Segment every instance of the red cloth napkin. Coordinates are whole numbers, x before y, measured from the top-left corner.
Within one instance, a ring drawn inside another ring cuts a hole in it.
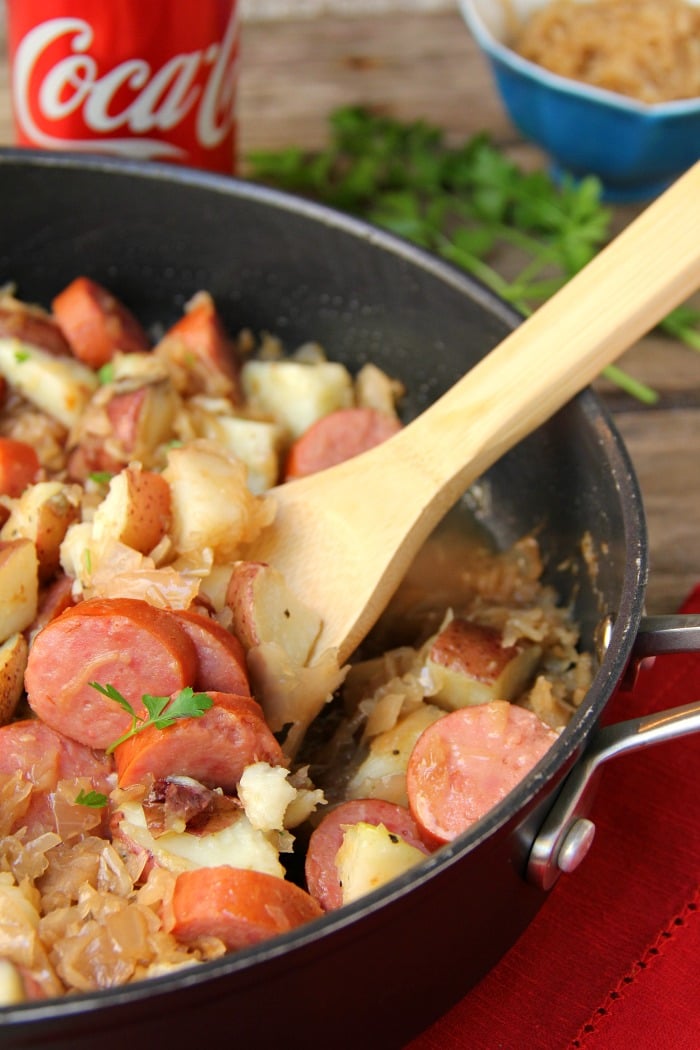
[[[406,1050],[652,1050],[700,1050],[700,733],[616,758],[605,767],[591,817],[597,826],[591,851],[575,873],[562,876],[534,921],[494,970],[451,1011],[409,1045]],[[634,693],[619,693],[611,700],[605,722],[616,721],[700,700],[700,653],[660,657],[640,672]],[[700,585],[684,604],[682,612],[700,612]]]

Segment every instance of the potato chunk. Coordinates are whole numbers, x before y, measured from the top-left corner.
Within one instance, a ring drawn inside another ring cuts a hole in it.
[[[293,663],[304,665],[308,660],[321,628],[321,620],[318,614],[309,608],[290,591],[281,573],[267,564],[255,562],[238,562],[233,568],[227,592],[227,604],[232,612],[233,631],[247,650],[266,642],[278,642]]]
[[[378,798],[406,806],[408,802],[406,791],[406,770],[412,749],[423,730],[439,718],[444,717],[445,712],[433,704],[425,703],[395,724],[391,729],[377,735],[371,742],[368,754],[357,769],[348,784],[346,793],[348,798]]]
[[[36,546],[40,578],[44,580],[48,579],[57,571],[60,561],[60,547],[69,526],[78,520],[80,515],[80,490],[78,486],[50,481],[35,484],[27,488],[15,503],[9,518],[0,532],[0,540],[7,541],[23,538],[32,540]]]
[[[7,641],[11,636],[26,629],[36,617],[38,605],[38,562],[35,543],[28,539],[19,539],[0,543],[0,643]]]
[[[266,361],[250,360],[242,367],[241,377],[244,394],[254,411],[271,416],[281,424],[292,438],[298,437],[316,420],[337,409],[350,407],[355,403],[352,379],[347,369],[339,363],[325,362],[310,364],[294,361]]]
[[[56,356],[37,347],[22,343],[15,339],[0,339],[0,375],[29,401],[65,426],[70,427],[77,423],[91,396],[98,386],[97,376],[92,370],[73,358]]]
[[[14,634],[0,646],[0,726],[10,722],[24,690],[24,673],[26,668],[28,653],[28,645],[24,635],[18,632]]]
[[[429,690],[431,701],[448,710],[500,700],[513,701],[520,695],[531,681],[541,654],[540,646],[524,642],[511,646],[502,646],[500,633],[494,629],[455,617],[437,635],[428,653],[426,667],[433,687]]]
[[[270,523],[274,514],[274,504],[263,497],[255,497],[247,487],[245,465],[210,441],[198,440],[184,447],[170,449],[163,476],[170,486],[172,519],[170,534],[176,549],[184,554],[210,548],[218,562],[233,561],[238,555],[240,546],[252,541],[264,527]]]
[[[145,555],[153,550],[167,532],[170,522],[170,489],[168,483],[160,474],[142,470],[139,464],[131,464],[111,479],[108,494],[96,510],[93,522],[93,537],[97,540],[108,535]]]
[[[370,892],[413,867],[425,858],[425,853],[408,843],[399,836],[391,832],[382,824],[377,825],[361,822],[347,827],[335,861],[342,890],[343,904],[347,904]]]

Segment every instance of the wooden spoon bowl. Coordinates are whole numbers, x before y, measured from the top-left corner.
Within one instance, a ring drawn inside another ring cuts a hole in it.
[[[378,619],[425,539],[473,481],[507,451],[546,420],[700,286],[700,162],[675,183],[554,296],[510,334],[435,403],[392,438],[372,450],[318,474],[286,483],[273,490],[278,506],[276,520],[246,552],[246,557],[271,563],[283,573],[290,588],[323,617],[323,628],[315,650],[337,647],[341,661],[346,659]]]

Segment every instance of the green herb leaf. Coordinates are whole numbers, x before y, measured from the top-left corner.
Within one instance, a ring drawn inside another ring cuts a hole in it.
[[[86,792],[81,789],[74,800],[75,805],[81,805],[93,808],[102,808],[107,805],[109,800],[107,795],[101,793],[93,790]]]
[[[106,753],[110,754],[122,743],[149,727],[164,729],[173,725],[175,721],[186,718],[201,717],[213,704],[212,698],[206,693],[195,693],[191,687],[185,687],[173,697],[144,694],[142,700],[148,716],[144,717],[137,714],[128,700],[113,686],[109,684],[105,685],[92,681],[90,685],[103,695],[114,701],[130,715],[132,721],[129,729],[125,733],[106,748]]]
[[[115,687],[110,684],[104,686],[94,680],[88,684],[103,695],[117,703],[120,706],[130,715],[134,718],[137,718],[135,711],[130,703]]]
[[[97,374],[98,380],[100,384],[105,385],[111,383],[114,379],[114,365],[111,361],[107,362],[98,369]]]
[[[94,471],[89,474],[89,478],[97,484],[104,485],[108,485],[114,476],[114,474],[108,471]]]

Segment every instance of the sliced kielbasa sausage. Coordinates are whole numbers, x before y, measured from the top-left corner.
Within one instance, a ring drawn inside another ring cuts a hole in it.
[[[343,895],[336,865],[336,856],[342,844],[346,827],[361,823],[383,825],[389,831],[424,853],[429,852],[409,811],[401,805],[380,799],[358,799],[341,803],[325,815],[310,837],[305,864],[305,874],[308,890],[327,912],[343,905]]]
[[[176,878],[172,902],[172,911],[174,918],[173,934],[181,942],[192,943],[203,937],[218,937],[232,951],[247,947],[266,939],[286,932],[323,915],[322,909],[310,895],[294,883],[270,874],[223,865],[184,872]]]
[[[46,831],[57,831],[54,810],[54,794],[60,781],[89,778],[92,790],[106,795],[114,786],[112,779],[114,764],[112,758],[70,739],[37,719],[26,719],[0,727],[0,773],[9,776],[18,772],[31,791],[11,822],[10,831],[27,826],[29,840]]]
[[[81,276],[74,280],[54,298],[52,305],[53,314],[74,355],[90,367],[99,368],[111,360],[116,352],[143,352],[149,350],[149,341],[143,328],[131,311],[104,287],[87,277]]]
[[[517,785],[557,739],[557,733],[529,711],[503,700],[459,709],[429,725],[419,737],[410,756],[407,769],[407,790],[410,809],[426,844],[435,847],[450,841],[482,817]]]
[[[125,697],[141,718],[146,713],[142,700],[143,695],[169,696],[195,681],[198,669],[196,651],[188,635],[169,612],[141,600],[124,598],[104,599],[95,598],[83,601],[49,622],[35,637],[25,674],[25,684],[30,705],[40,718],[66,735],[89,746],[105,749],[130,728],[131,716],[120,705],[91,686],[91,682],[112,686]]]
[[[401,423],[397,418],[372,408],[357,407],[334,411],[316,421],[293,443],[289,451],[285,467],[285,481],[312,474],[351,458],[379,444],[401,429]]]
[[[228,793],[234,793],[244,769],[259,760],[274,765],[284,765],[284,757],[280,746],[266,723],[260,706],[250,697],[209,691],[214,704],[200,716],[179,720],[166,729],[147,728],[117,747],[115,753],[119,784],[124,787],[141,782],[150,775],[156,780],[175,775],[191,777],[208,787],[221,788]]]
[[[244,648],[238,638],[216,621],[205,615],[189,610],[174,610],[172,614],[190,638],[196,649],[198,660],[198,673],[194,686],[199,691],[215,690],[221,692],[242,695],[251,695]]]

